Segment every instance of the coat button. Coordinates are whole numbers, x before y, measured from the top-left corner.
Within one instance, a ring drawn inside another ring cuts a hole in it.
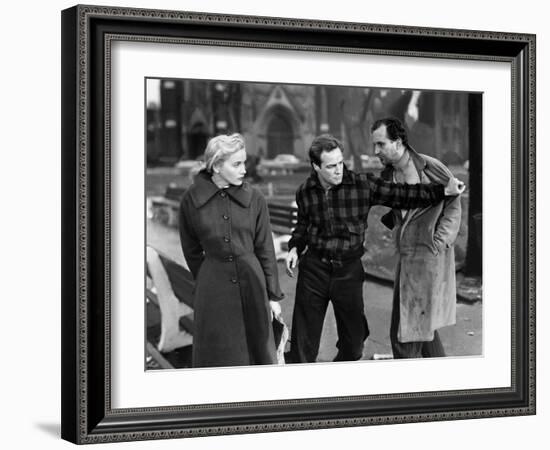
[[[232,262],[234,258],[233,257],[232,255],[229,255],[227,258],[228,261],[231,262]]]
[[[220,194],[221,197],[225,197],[226,195],[226,194],[223,190]]]
[[[230,217],[224,214],[223,216],[222,216],[224,220],[228,220],[229,218]]]
[[[229,243],[230,241],[229,237],[225,237],[223,238],[224,242]]]
[[[234,285],[235,284],[237,283],[237,279],[236,278],[232,278],[231,281]]]

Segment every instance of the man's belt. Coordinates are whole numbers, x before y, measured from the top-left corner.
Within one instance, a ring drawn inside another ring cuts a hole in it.
[[[312,255],[316,257],[322,261],[322,262],[334,264],[345,264],[351,261],[356,260],[362,256],[364,252],[362,245],[360,248],[348,251],[341,253],[336,253],[319,250],[314,248],[308,247],[307,253]]]

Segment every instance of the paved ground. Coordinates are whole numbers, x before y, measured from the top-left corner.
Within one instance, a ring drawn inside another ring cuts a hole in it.
[[[391,354],[389,335],[392,293],[392,284],[372,277],[367,277],[364,287],[365,311],[368,319],[371,332],[364,353],[364,359],[372,358],[375,354],[380,355]],[[482,302],[466,303],[459,302],[457,306],[457,325],[441,329],[442,340],[448,356],[457,356],[478,355],[482,353]],[[180,263],[185,264],[179,245],[179,238],[175,229],[166,227],[156,222],[148,221],[147,232],[147,242]],[[333,310],[329,307],[324,326],[318,361],[331,361],[337,352],[335,346],[337,338]],[[281,286],[287,298],[281,303],[284,321],[290,326],[291,322],[296,280],[287,276],[284,270],[283,262],[279,262],[279,267]]]

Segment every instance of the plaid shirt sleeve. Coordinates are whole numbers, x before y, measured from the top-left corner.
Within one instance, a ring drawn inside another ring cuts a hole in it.
[[[296,247],[299,256],[304,250],[307,244],[306,237],[309,220],[307,216],[304,201],[303,194],[303,190],[299,190],[296,194],[297,212],[297,222],[296,226],[292,232],[292,236],[288,243],[289,252],[292,248]]]
[[[392,208],[409,209],[424,207],[437,204],[445,198],[444,190],[444,186],[440,184],[412,184],[392,183],[367,173],[364,179],[369,192],[369,203],[372,205],[384,205]]]

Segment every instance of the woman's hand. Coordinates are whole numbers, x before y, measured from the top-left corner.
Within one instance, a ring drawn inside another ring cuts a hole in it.
[[[269,302],[270,307],[272,314],[272,318],[281,314],[281,307],[279,303],[280,302],[270,301]]]

